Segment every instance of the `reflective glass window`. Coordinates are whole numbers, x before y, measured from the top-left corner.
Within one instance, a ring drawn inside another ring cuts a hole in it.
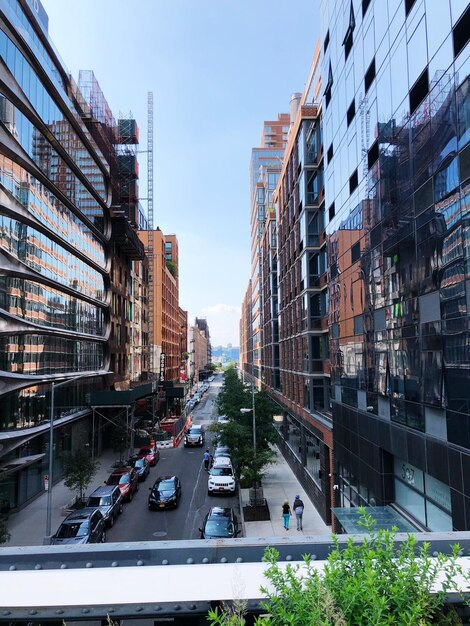
[[[6,63],[10,70],[41,118],[65,149],[92,185],[100,195],[103,200],[107,199],[106,183],[102,172],[81,140],[55,104],[27,61],[22,54],[7,37],[4,32],[0,29],[0,38],[7,38]],[[52,120],[52,114],[59,115]],[[28,73],[30,78],[23,81]]]
[[[104,210],[67,165],[41,132],[37,130],[29,120],[0,93],[0,101],[3,101],[0,110],[5,112],[1,120],[19,143],[42,171],[94,224],[103,233],[105,229],[104,218]]]
[[[4,155],[0,155],[0,184],[7,190],[40,222],[104,269],[106,265],[106,259],[103,245],[83,222],[69,209],[62,203],[41,183],[24,169]]]
[[[79,259],[75,255],[48,238],[45,234],[35,229],[30,226],[5,215],[0,215],[0,248],[7,251],[27,266],[44,276],[98,300],[105,300],[104,280],[101,274]]]
[[[103,309],[46,285],[30,280],[8,276],[0,276],[0,308],[12,315],[20,317],[29,322],[43,326],[100,336],[105,334],[105,313]]]

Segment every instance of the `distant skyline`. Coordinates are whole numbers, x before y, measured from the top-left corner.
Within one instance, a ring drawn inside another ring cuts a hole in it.
[[[179,244],[180,306],[188,311],[190,325],[197,316],[207,318],[212,345],[239,345],[239,324],[241,305],[250,275],[250,202],[249,193],[251,148],[259,146],[264,120],[276,119],[278,113],[288,112],[291,93],[304,90],[319,31],[319,5],[307,0],[295,0],[287,5],[279,0],[240,0],[235,3],[222,0],[139,0],[131,4],[128,0],[82,0],[78,3],[67,0],[42,0],[49,17],[49,33],[63,61],[76,80],[80,69],[92,69],[115,116],[133,114],[140,128],[140,194],[146,198],[147,92],[154,91],[154,226],[177,236]]]

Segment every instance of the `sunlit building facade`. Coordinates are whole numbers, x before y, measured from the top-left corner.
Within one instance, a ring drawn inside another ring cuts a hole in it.
[[[466,2],[410,0],[322,1],[323,89],[323,142],[325,149],[325,189],[328,242],[328,324],[330,329],[331,399],[334,428],[335,486],[338,506],[390,505],[418,528],[432,530],[470,530],[470,190],[469,9]]]
[[[49,39],[47,15],[40,1],[6,0],[0,4],[0,233],[0,316],[2,320],[0,338],[0,497],[8,501],[11,508],[21,507],[44,489],[44,478],[48,471],[50,417],[54,418],[53,458],[55,479],[61,476],[64,453],[89,445],[92,440],[92,421],[89,405],[91,392],[110,386],[110,331],[111,237],[114,228],[112,202],[117,199],[112,184],[113,163],[99,142],[97,129],[92,133],[85,123],[92,121],[94,112],[58,57]],[[57,383],[52,397],[51,382]]]

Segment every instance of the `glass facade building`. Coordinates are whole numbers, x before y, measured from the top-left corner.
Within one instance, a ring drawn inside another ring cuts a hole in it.
[[[57,425],[54,444],[55,475],[60,476],[63,452],[89,442],[89,423],[79,417],[89,414],[87,398],[91,390],[103,386],[103,375],[109,370],[109,242],[111,232],[110,209],[110,167],[82,120],[78,89],[56,55],[47,35],[47,17],[40,2],[31,3],[21,0],[3,0],[0,4],[0,234],[0,403],[0,494],[13,508],[21,506],[44,488],[44,475],[48,473],[49,424],[51,399],[51,382],[70,379],[70,384],[59,387],[55,394],[55,418]]]
[[[328,246],[328,302],[330,337],[331,387],[338,506],[377,505],[392,504],[420,528],[435,530],[470,530],[470,137],[469,60],[470,8],[461,0],[341,0],[322,3],[323,142],[325,147],[325,193]]]

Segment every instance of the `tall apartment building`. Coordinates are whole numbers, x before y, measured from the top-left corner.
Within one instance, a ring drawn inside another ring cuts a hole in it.
[[[109,276],[111,223],[110,165],[84,122],[84,102],[78,89],[59,59],[49,39],[47,15],[39,1],[8,0],[0,4],[0,219],[1,223],[0,254],[0,314],[2,321],[0,356],[1,401],[0,440],[1,495],[14,507],[21,506],[43,489],[47,465],[51,400],[51,382],[70,380],[70,384],[57,387],[54,399],[55,436],[54,451],[56,475],[60,475],[63,453],[89,441],[91,427],[87,399],[89,391],[103,387],[110,362],[107,338],[110,330]]]
[[[195,324],[199,330],[203,333],[207,341],[207,345],[206,360],[204,365],[211,363],[212,357],[212,353],[209,327],[206,318],[199,318],[195,317]]]
[[[251,379],[253,375],[253,349],[251,316],[252,312],[251,280],[250,278],[241,307],[241,314],[239,330],[240,342],[240,351],[239,366],[242,372],[248,375]]]
[[[205,377],[206,370],[206,366],[210,361],[207,360],[210,353],[210,342],[209,329],[206,320],[201,318],[196,318],[194,325],[190,326],[189,332],[190,344],[190,353],[189,357],[190,361],[190,386],[197,385],[198,381]]]
[[[326,150],[325,185],[329,267],[328,274],[331,379],[337,504],[343,507],[389,504],[418,528],[433,530],[470,530],[470,247],[470,135],[469,62],[470,10],[466,2],[409,0],[322,1],[323,85],[323,142]]]
[[[265,226],[267,214],[273,211],[273,205],[272,196],[277,184],[283,160],[291,119],[290,114],[278,114],[277,120],[264,121],[260,147],[252,148],[250,171],[250,193],[251,203],[250,220],[251,242],[251,285],[250,289],[251,299],[251,356],[251,370],[250,374],[254,383],[260,388],[263,378],[262,369],[263,356],[262,321],[262,297],[260,285],[262,277],[261,241]]]
[[[179,267],[178,244],[176,236],[172,234],[166,235],[159,229],[153,231],[153,259],[149,259],[149,263],[153,262],[154,266],[151,273],[154,281],[153,310],[153,329],[150,330],[151,342],[155,347],[155,353],[157,374],[163,372],[163,380],[179,383],[182,356],[181,347],[181,337],[184,332],[181,328],[181,317],[179,303],[179,284],[178,273]],[[149,230],[140,230],[138,234],[144,246],[148,248]],[[162,372],[158,371],[161,363]]]
[[[321,129],[321,106],[320,47],[318,45],[304,92],[300,97],[296,97],[291,112],[292,122],[278,185],[274,197],[276,212],[268,220],[262,243],[262,267],[265,387],[281,409],[283,416],[280,443],[285,455],[325,522],[331,522],[332,491],[333,443],[331,412],[329,404],[330,384],[329,376],[327,306],[327,273],[324,188],[323,179],[323,149]]]

